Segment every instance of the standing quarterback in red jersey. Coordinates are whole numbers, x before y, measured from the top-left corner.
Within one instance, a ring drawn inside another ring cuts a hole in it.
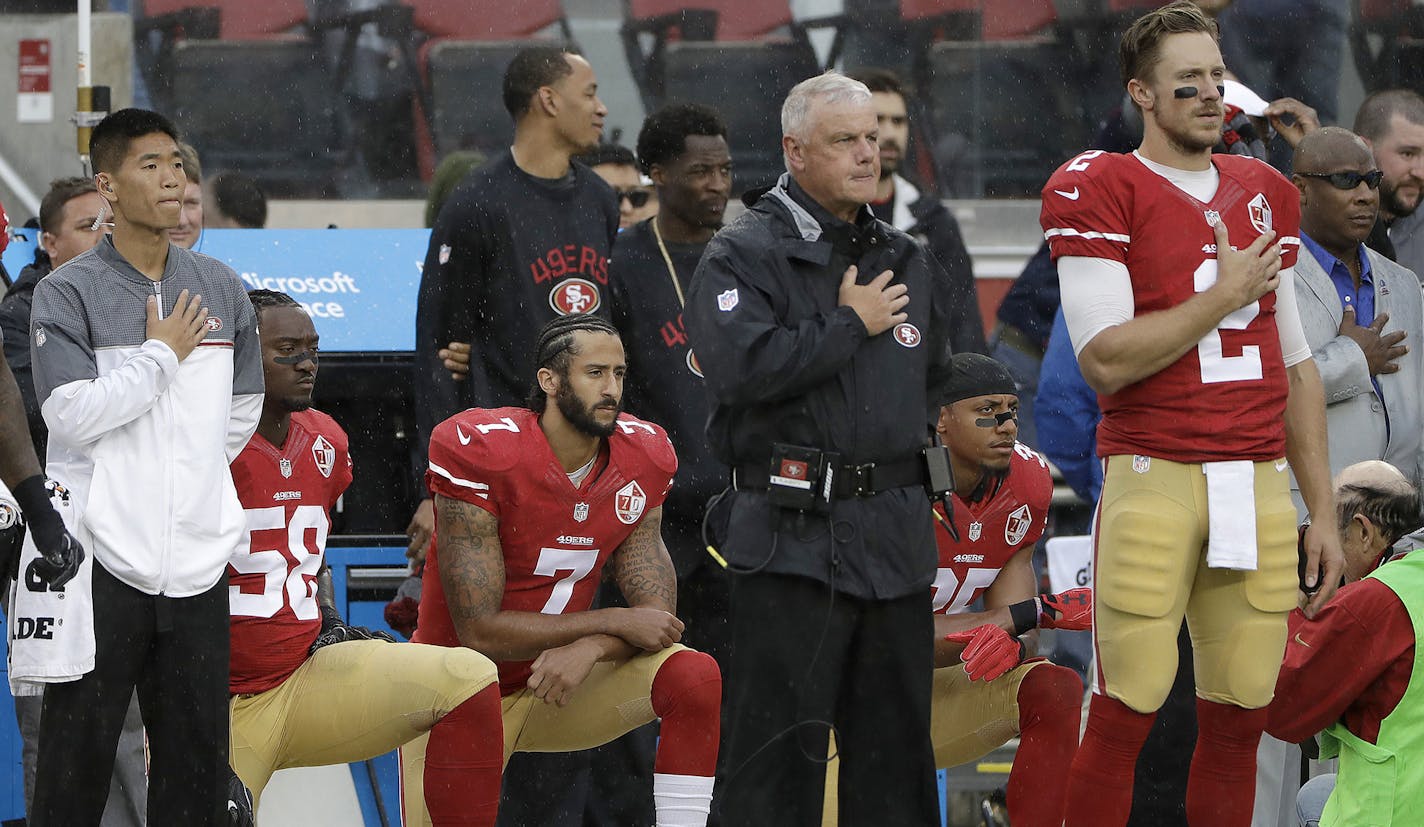
[[[580,313],[553,320],[541,330],[536,351],[537,381],[528,408],[469,409],[439,424],[431,439],[427,480],[436,501],[436,538],[426,566],[416,641],[478,650],[497,661],[503,698],[506,762],[513,751],[560,752],[596,747],[658,717],[662,722],[652,788],[659,827],[701,827],[708,819],[718,744],[721,678],[713,659],[678,644],[684,626],[676,617],[676,577],[660,532],[662,505],[678,463],[662,428],[620,413],[626,360],[617,329],[600,317]],[[402,749],[402,784],[418,783],[423,767],[439,758],[438,744],[415,741]],[[629,608],[590,609],[604,566],[625,595]],[[407,824],[426,824],[407,799]]]
[[[1095,673],[1089,723],[1071,773],[1066,822],[1071,827],[1118,827],[1129,818],[1134,761],[1177,672],[1175,640],[1184,616],[1193,639],[1199,733],[1185,799],[1191,824],[1242,827],[1251,823],[1256,751],[1285,644],[1287,614],[1297,604],[1297,585],[1315,591],[1307,610],[1313,614],[1333,593],[1343,563],[1328,476],[1322,385],[1295,308],[1293,268],[1299,248],[1299,192],[1282,175],[1256,159],[1210,153],[1222,129],[1224,72],[1214,24],[1189,2],[1176,2],[1143,16],[1122,36],[1122,80],[1144,119],[1144,143],[1132,154],[1083,153],[1062,166],[1044,187],[1041,223],[1060,273],[1064,312],[1085,379],[1099,394],[1104,414],[1097,438],[1106,473],[1095,537]],[[1290,498],[1288,468],[1293,469],[1312,519],[1297,574],[1296,513]]]

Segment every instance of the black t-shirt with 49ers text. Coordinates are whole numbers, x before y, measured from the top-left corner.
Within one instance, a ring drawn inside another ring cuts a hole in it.
[[[713,456],[704,431],[711,408],[698,359],[688,340],[682,317],[683,302],[705,245],[664,242],[677,280],[669,271],[649,219],[620,232],[615,242],[610,271],[609,295],[612,320],[620,330],[630,363],[625,388],[625,410],[665,428],[680,457],[679,472],[664,511],[664,536],[680,576],[710,560],[702,547],[701,524],[706,502],[727,484],[728,468]]]
[[[521,170],[507,150],[469,174],[457,187],[437,216],[423,269],[416,320],[416,415],[421,449],[415,471],[423,475],[425,447],[436,423],[468,407],[494,408],[522,403],[532,382],[532,350],[540,327],[557,316],[585,312],[607,315],[608,263],[618,224],[618,205],[612,189],[587,167],[575,161],[562,179],[540,179]],[[438,359],[438,350],[453,340],[472,344],[471,372],[466,382],[454,381]]]

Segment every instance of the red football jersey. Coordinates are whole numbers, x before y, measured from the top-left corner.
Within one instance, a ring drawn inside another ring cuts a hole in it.
[[[963,613],[994,582],[1002,568],[1022,549],[1033,545],[1042,535],[1046,527],[1053,487],[1050,471],[1044,460],[1028,446],[1018,443],[1012,458],[1009,473],[993,496],[976,503],[967,503],[956,494],[953,498],[954,524],[960,538],[957,543],[943,526],[936,526],[939,560],[936,578],[932,588],[933,611],[942,614]],[[934,505],[938,518],[944,518],[943,506]]]
[[[1216,244],[1208,213],[1224,220],[1234,248],[1245,248],[1267,230],[1274,230],[1283,249],[1282,269],[1294,266],[1299,249],[1299,191],[1273,167],[1251,158],[1218,154],[1211,157],[1221,178],[1211,203],[1200,202],[1129,154],[1111,154],[1095,150],[1079,155],[1056,171],[1043,190],[1041,223],[1055,260],[1063,256],[1102,258],[1124,263],[1130,272],[1137,316],[1177,306],[1213,285],[1217,277]],[[1262,461],[1284,456],[1283,416],[1288,386],[1275,320],[1275,293],[1230,314],[1194,348],[1166,369],[1100,399],[1104,415],[1098,430],[1098,455],[1143,454],[1180,462],[1200,462],[1232,459]]]
[[[664,502],[678,463],[664,429],[625,414],[620,416],[617,429],[606,441],[606,453],[580,488],[575,488],[550,447],[534,412],[524,408],[469,409],[441,423],[432,434],[426,480],[432,493],[477,505],[497,517],[506,575],[501,609],[559,614],[590,609],[606,561],[647,513]],[[459,646],[439,576],[439,561],[433,544],[427,557],[415,642]],[[501,692],[507,695],[525,687],[531,661],[498,662]]]
[[[329,511],[353,480],[346,433],[330,416],[315,410],[293,413],[287,439],[280,449],[256,433],[230,467],[234,484],[247,516],[249,544],[234,555],[228,567],[231,626],[230,693],[259,693],[283,683],[305,660],[310,646],[321,628],[316,577],[322,564],[330,525]]]

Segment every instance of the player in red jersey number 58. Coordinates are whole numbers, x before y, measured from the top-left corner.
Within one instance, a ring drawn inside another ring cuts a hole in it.
[[[324,566],[330,511],[353,478],[346,434],[332,418],[310,407],[317,370],[318,337],[308,313],[286,294],[252,290],[263,356],[265,398],[257,432],[231,465],[234,483],[247,517],[249,542],[234,554],[228,567],[231,628],[230,693],[231,760],[235,772],[257,797],[275,769],[347,763],[379,756],[420,735],[445,746],[446,761],[427,768],[423,787],[405,796],[422,801],[440,827],[493,827],[499,798],[501,723],[493,662],[475,652],[405,643],[344,623],[327,595],[318,595],[318,573]]]

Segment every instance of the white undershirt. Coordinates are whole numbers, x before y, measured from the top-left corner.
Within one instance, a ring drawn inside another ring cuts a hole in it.
[[[586,464],[572,472],[567,472],[567,476],[574,487],[578,489],[591,472],[598,457],[598,451],[594,455]]]
[[[1066,256],[1057,260],[1063,310],[1075,353],[1079,354],[1093,338],[1107,328],[1122,324],[1134,318],[1135,302],[1129,270],[1123,262],[1100,258]],[[1296,300],[1293,267],[1280,272],[1280,282],[1276,291],[1276,323],[1285,365],[1290,367],[1310,357],[1311,352],[1300,321]],[[1210,203],[1219,185],[1219,174],[1214,164],[1209,169],[1198,171],[1181,170],[1151,161],[1134,152],[1134,157],[1145,166],[1200,202]]]

